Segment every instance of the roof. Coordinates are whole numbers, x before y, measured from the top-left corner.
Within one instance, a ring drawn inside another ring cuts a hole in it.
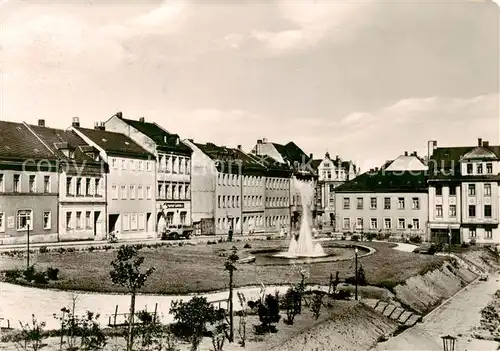
[[[424,161],[419,157],[415,155],[402,155],[399,156],[389,164],[384,164],[383,168],[389,171],[413,171],[426,170],[427,168]]]
[[[281,163],[270,156],[265,155],[246,154],[257,162],[264,166],[266,168],[268,176],[273,176],[290,177],[292,170],[287,164]]]
[[[341,185],[334,190],[338,193],[347,192],[361,192],[382,193],[405,192],[417,193],[422,192],[427,192],[426,177],[426,171],[385,171],[381,170],[376,172],[367,172]]]
[[[311,158],[299,147],[295,143],[291,141],[285,145],[274,143],[272,144],[280,154],[285,161],[293,165],[295,162],[302,163],[307,163]]]
[[[64,130],[38,126],[34,125],[29,125],[30,128],[59,159],[68,161],[68,166],[74,166],[74,162],[80,165],[79,171],[88,170],[91,168],[100,168],[101,163],[94,158],[88,155],[88,153],[95,153],[98,157],[99,153],[98,150],[94,149],[85,142],[77,133],[72,130]],[[68,157],[62,152],[60,147],[64,142],[67,148],[73,151],[73,157]]]
[[[311,167],[315,170],[318,170],[319,166],[323,160],[324,159],[313,159],[310,163]]]
[[[155,142],[158,148],[167,151],[176,151],[191,154],[192,150],[186,145],[180,141],[179,135],[170,133],[157,124],[149,122],[144,121],[140,121],[129,119],[119,118],[124,122],[150,138]]]
[[[57,158],[45,146],[24,124],[14,122],[0,121],[0,158],[16,160],[24,160],[31,159],[40,160],[45,159],[51,161],[55,161]]]
[[[430,174],[435,173],[440,173],[443,171],[448,171],[453,170],[453,173],[460,174],[460,160],[464,155],[477,148],[479,146],[463,146],[459,147],[440,147],[435,149],[428,163]],[[492,152],[498,157],[500,158],[500,146],[483,146],[481,147]]]
[[[124,134],[101,130],[83,128],[79,127],[74,128],[86,136],[110,155],[117,156],[151,159],[155,158],[154,156]]]

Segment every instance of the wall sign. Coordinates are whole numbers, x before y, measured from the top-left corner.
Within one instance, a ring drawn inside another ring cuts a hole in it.
[[[184,208],[184,203],[164,203],[164,207],[167,208]]]

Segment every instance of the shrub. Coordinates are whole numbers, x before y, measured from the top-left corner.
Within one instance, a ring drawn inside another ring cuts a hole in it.
[[[475,244],[476,246],[476,239],[475,238],[471,238],[470,243],[470,245],[474,246]]]
[[[324,293],[320,292],[316,292],[313,297],[312,305],[311,306],[311,310],[313,314],[313,317],[316,321],[319,317],[321,312],[321,308],[323,304],[323,301]]]
[[[36,284],[44,285],[48,283],[47,276],[46,278],[45,272],[35,272],[33,276],[33,282]]]
[[[30,282],[33,280],[34,280],[34,276],[36,273],[35,267],[32,265],[25,269],[23,272],[24,279]]]
[[[68,252],[75,252],[76,251],[74,247],[69,247],[65,250]]]
[[[247,242],[244,246],[245,249],[251,249],[251,245],[248,243]]]
[[[351,236],[351,240],[356,242],[360,240],[360,239],[359,235],[356,234]]]
[[[87,250],[90,252],[93,252],[96,248],[94,246],[90,246]]]
[[[409,240],[412,243],[418,244],[422,243],[422,239],[421,236],[415,235],[416,236],[411,236]]]
[[[18,278],[22,277],[20,276],[22,275],[20,270],[15,270],[8,270],[4,272],[6,280],[9,282],[15,282]]]
[[[375,233],[367,233],[366,235],[366,239],[369,241],[371,241],[377,238],[377,234]]]
[[[272,236],[271,235],[267,235],[269,236],[266,236],[266,240],[272,240]]]
[[[167,240],[167,233],[166,232],[162,232],[161,236],[161,240]]]
[[[53,281],[58,280],[59,269],[57,268],[48,267],[46,273],[48,279]]]
[[[42,254],[49,252],[49,251],[46,246],[41,246],[39,249],[39,253]]]
[[[67,250],[63,247],[61,247],[56,250],[56,251],[61,254],[62,254]]]
[[[471,245],[465,242],[461,244],[461,247],[464,248],[469,248],[470,246]]]
[[[397,285],[399,285],[399,282],[392,280],[383,280],[378,284],[376,285],[382,288],[384,288],[394,293],[394,290]]]
[[[430,247],[428,251],[428,252],[430,255],[434,255],[434,254],[442,251],[444,246],[444,244],[442,243],[432,243]]]
[[[348,290],[340,289],[337,293],[333,294],[333,298],[336,300],[349,300],[351,297],[352,293]]]

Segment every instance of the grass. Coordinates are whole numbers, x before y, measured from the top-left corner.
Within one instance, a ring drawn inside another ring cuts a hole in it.
[[[193,246],[144,248],[140,252],[145,258],[144,267],[153,266],[157,269],[140,292],[152,294],[182,294],[227,289],[228,275],[224,270],[225,258],[218,255],[223,250],[229,250],[233,245],[238,248],[241,257],[251,250],[285,246],[285,241],[253,241],[250,249],[243,249],[245,242],[223,243],[209,245],[201,244]],[[116,251],[79,251],[61,253],[55,252],[31,254],[31,263],[36,265],[37,270],[44,270],[50,266],[60,269],[59,280],[50,282],[47,287],[58,289],[103,292],[126,292],[123,288],[112,284],[109,277],[110,263],[116,256]],[[369,284],[374,285],[398,284],[406,279],[430,268],[439,266],[446,258],[435,256],[421,255],[393,250],[393,244],[378,242],[362,242],[361,244],[373,247],[378,251],[374,254],[359,260],[364,269]],[[287,284],[298,281],[299,276],[292,266],[260,266],[252,264],[238,265],[234,278],[235,286],[268,285]],[[328,284],[330,274],[334,275],[337,270],[342,280],[354,274],[354,260],[306,265],[310,273],[309,283]],[[24,269],[26,260],[18,257],[0,256],[0,270],[17,269]]]

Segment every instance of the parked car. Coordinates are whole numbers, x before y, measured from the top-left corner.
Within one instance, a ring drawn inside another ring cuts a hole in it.
[[[426,254],[430,254],[429,253],[431,246],[430,244],[423,244],[413,250],[414,253]]]
[[[161,237],[162,240],[172,240],[185,239],[189,239],[193,232],[193,228],[191,226],[179,225],[168,225],[170,226],[166,227]]]

